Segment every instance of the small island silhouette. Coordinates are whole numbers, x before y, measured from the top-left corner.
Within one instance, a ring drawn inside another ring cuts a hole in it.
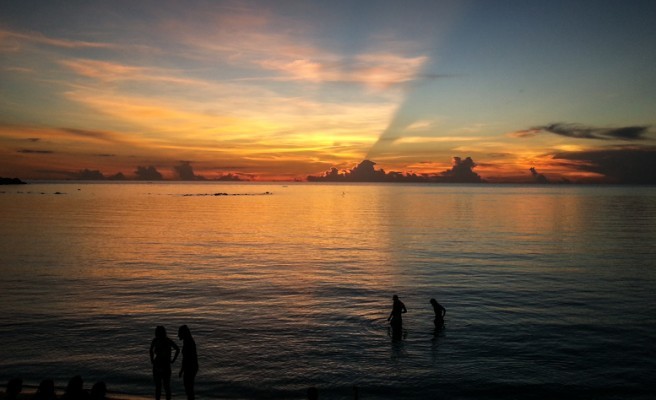
[[[23,181],[18,178],[10,178],[0,177],[0,185],[16,185],[25,184],[27,183]]]

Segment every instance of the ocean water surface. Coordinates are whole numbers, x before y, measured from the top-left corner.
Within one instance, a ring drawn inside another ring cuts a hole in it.
[[[198,345],[200,368],[196,386],[198,398],[257,399],[303,399],[308,386],[318,386],[321,399],[350,399],[355,384],[362,399],[579,399],[651,399],[656,392],[656,187],[354,184],[150,183],[66,183],[0,187],[0,380],[21,376],[31,386],[48,377],[62,388],[72,375],[82,374],[86,387],[102,379],[114,393],[152,397],[154,392],[148,350],[156,325],[164,325],[175,341],[178,325],[188,324]],[[407,305],[402,340],[391,340],[386,322],[394,293]],[[447,308],[445,329],[434,333],[429,298],[434,297]],[[184,399],[178,360],[174,365],[173,398]]]

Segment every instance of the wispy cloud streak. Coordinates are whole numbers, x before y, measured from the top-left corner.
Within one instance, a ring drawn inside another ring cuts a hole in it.
[[[119,47],[115,44],[110,43],[56,38],[50,37],[38,32],[19,32],[0,28],[0,51],[15,51],[20,50],[22,44],[28,43],[68,49],[109,49]]]
[[[528,129],[511,133],[511,136],[521,138],[532,137],[544,132],[572,138],[581,139],[612,140],[636,141],[649,139],[645,136],[649,133],[650,126],[629,126],[614,128],[603,128],[571,123],[553,123],[546,125],[533,127]]]

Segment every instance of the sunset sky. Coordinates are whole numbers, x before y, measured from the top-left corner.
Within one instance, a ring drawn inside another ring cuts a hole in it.
[[[452,167],[453,157],[470,158],[477,164],[474,171],[489,182],[520,182],[533,180],[530,168],[552,180],[656,183],[656,1],[486,1],[49,1],[7,0],[0,2],[0,176],[27,179],[76,179],[95,171],[107,177],[120,173],[132,180],[138,167],[153,167],[167,179],[184,178],[184,173],[213,179],[230,173],[251,180],[291,180],[324,173],[331,168],[350,169],[366,158],[387,171],[439,174]]]

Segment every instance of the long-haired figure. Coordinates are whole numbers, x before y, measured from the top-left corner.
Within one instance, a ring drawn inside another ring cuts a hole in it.
[[[156,391],[155,394],[156,400],[160,400],[161,396],[161,390],[163,385],[167,400],[171,400],[171,391],[170,387],[171,373],[171,365],[178,357],[180,350],[178,346],[171,340],[167,336],[164,326],[157,326],[155,333],[155,338],[152,340],[150,348],[150,358],[153,369],[153,378],[155,382]],[[172,350],[175,350],[175,355],[171,358]]]
[[[195,400],[194,382],[199,368],[198,363],[196,344],[187,325],[183,325],[179,327],[178,334],[179,339],[183,341],[181,369],[180,368],[179,377],[183,377],[183,381],[186,395],[188,400]]]

